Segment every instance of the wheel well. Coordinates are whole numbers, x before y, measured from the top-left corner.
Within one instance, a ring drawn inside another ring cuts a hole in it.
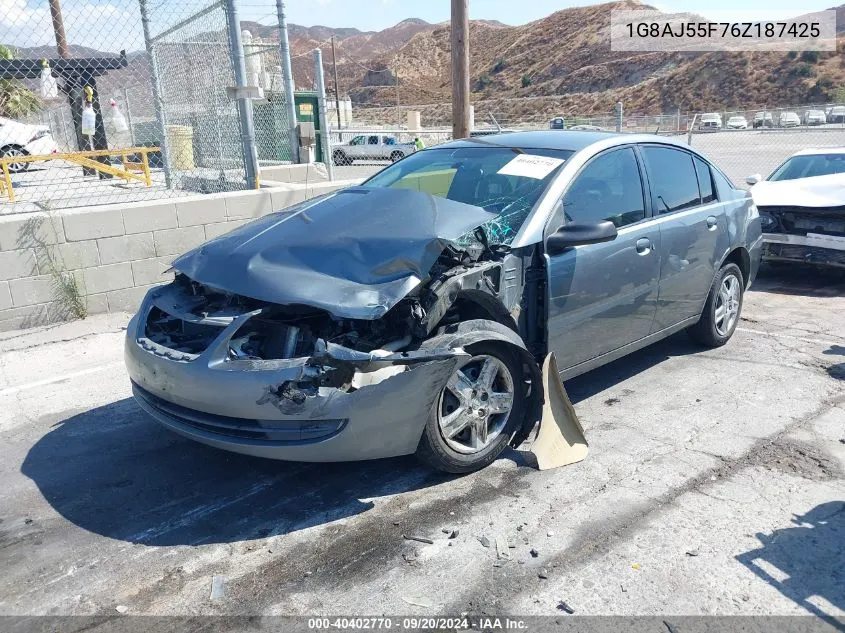
[[[485,292],[469,290],[459,293],[458,297],[449,310],[456,312],[460,321],[465,321],[477,319],[484,319],[494,321],[501,324],[518,333],[518,328],[516,323],[505,307],[495,298]]]
[[[744,285],[747,287],[750,273],[750,257],[746,249],[742,247],[738,247],[729,253],[723,262],[723,264],[730,262],[735,264],[739,267],[743,277]]]

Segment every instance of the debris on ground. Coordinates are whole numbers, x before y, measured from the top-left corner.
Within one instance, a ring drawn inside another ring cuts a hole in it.
[[[423,537],[411,535],[403,535],[404,539],[423,543],[428,544],[433,544],[433,540]]]
[[[668,631],[668,633],[677,633],[676,629],[668,622],[665,620],[663,620],[663,623]]]
[[[691,549],[693,550],[686,551],[686,555],[690,557],[695,557],[699,556],[699,551],[696,549]]]
[[[418,557],[418,553],[417,550],[411,550],[413,551],[403,553],[403,558],[406,562],[410,564],[414,564]]]
[[[564,601],[559,601],[557,607],[557,609],[565,612],[568,614],[574,614],[574,609]]]
[[[452,532],[451,528],[443,528],[442,527],[441,532],[445,534],[450,534],[451,530]]]
[[[538,470],[545,470],[569,465],[585,459],[588,451],[588,445],[576,413],[561,382],[554,354],[550,353],[545,358],[542,370],[542,387],[545,395],[539,430],[530,450],[536,458],[536,462]]]
[[[507,537],[503,535],[497,535],[495,541],[496,545],[497,559],[509,560],[511,558],[509,550],[509,546],[507,541]]]
[[[550,530],[548,530],[547,533],[547,537],[552,537],[554,535],[554,531]]]
[[[533,548],[532,548],[529,553],[533,558],[537,558],[539,555],[539,551]]]
[[[546,569],[542,569],[538,574],[539,579],[548,579],[548,573]]]
[[[490,541],[487,536],[482,535],[482,536],[478,538],[478,539],[480,543],[483,547],[488,548],[490,547]]]
[[[457,538],[459,534],[459,530],[452,530],[448,537],[449,539],[453,539]]]
[[[118,613],[123,614],[127,613],[129,609],[129,607],[124,605],[118,605],[114,608]]]
[[[423,597],[409,596],[411,597],[402,596],[402,600],[408,604],[425,608],[434,608],[436,605],[431,601]]]
[[[212,578],[210,597],[211,601],[219,600],[225,597],[225,579],[223,576],[215,575]]]
[[[641,566],[637,563],[633,563],[631,566],[632,568],[636,570],[640,570],[641,568]]]

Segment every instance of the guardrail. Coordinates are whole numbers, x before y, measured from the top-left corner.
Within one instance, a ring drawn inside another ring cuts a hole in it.
[[[15,202],[15,195],[11,176],[10,165],[43,161],[61,160],[72,163],[123,179],[127,181],[134,180],[144,183],[148,187],[152,186],[152,182],[149,163],[149,153],[161,151],[159,147],[131,147],[111,150],[97,150],[39,155],[18,156],[0,158],[0,168],[2,172],[2,181],[0,181],[0,193],[8,197],[10,202]],[[109,162],[100,162],[94,158],[121,156],[122,169]],[[141,162],[129,160],[129,156],[141,155]]]

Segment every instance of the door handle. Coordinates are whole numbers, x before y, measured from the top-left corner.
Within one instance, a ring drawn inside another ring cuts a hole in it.
[[[714,216],[709,216],[706,218],[706,222],[708,230],[715,230],[717,227],[717,218]]]
[[[636,249],[638,254],[643,255],[647,255],[651,250],[652,244],[649,238],[641,238],[636,241]]]

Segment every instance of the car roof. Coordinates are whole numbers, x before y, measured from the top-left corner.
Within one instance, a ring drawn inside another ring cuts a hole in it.
[[[833,154],[845,154],[845,147],[833,147],[831,148],[812,148],[799,151],[792,155],[793,156],[822,155]]]
[[[558,150],[577,152],[598,143],[605,145],[654,142],[685,146],[670,138],[647,134],[634,134],[599,131],[549,130],[547,131],[525,131],[490,135],[479,138],[463,139],[449,142],[432,148],[477,147],[481,145],[495,145],[507,148]]]

